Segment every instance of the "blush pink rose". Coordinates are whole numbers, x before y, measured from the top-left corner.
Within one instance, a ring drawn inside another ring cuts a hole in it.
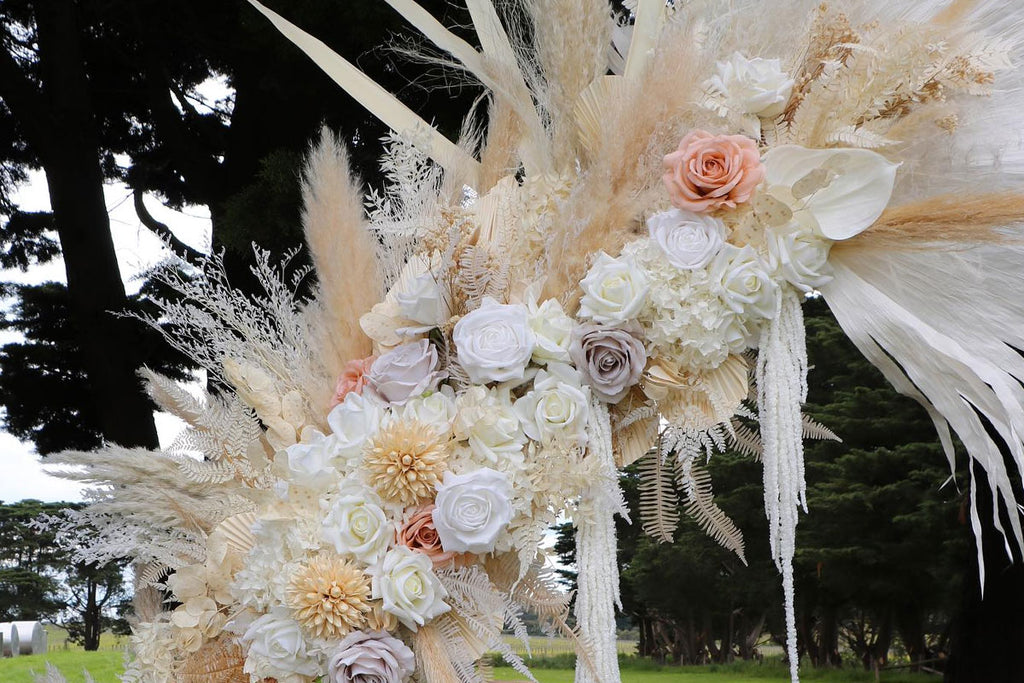
[[[435,527],[433,519],[434,504],[430,504],[415,511],[398,533],[398,543],[428,556],[436,567],[449,565],[459,557],[461,553],[445,551],[442,546],[439,535]]]
[[[332,408],[342,403],[346,395],[352,392],[361,395],[368,381],[368,375],[376,357],[371,356],[366,358],[348,361],[337,381],[334,396],[331,404]]]
[[[665,156],[663,162],[666,171],[662,178],[673,204],[678,208],[698,213],[710,212],[722,207],[735,208],[737,204],[748,201],[756,188],[763,180],[765,175],[756,143],[752,139],[739,135],[714,135],[697,129],[685,136],[681,141],[677,150]]]

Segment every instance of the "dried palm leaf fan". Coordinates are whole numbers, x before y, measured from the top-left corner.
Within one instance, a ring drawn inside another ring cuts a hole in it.
[[[803,416],[807,367],[801,304],[807,296],[823,296],[849,337],[898,389],[926,405],[952,463],[954,433],[989,477],[996,501],[1014,511],[1013,481],[1024,468],[1024,320],[1020,120],[1023,73],[1010,67],[1024,51],[1024,8],[1007,0],[836,3],[782,2],[636,0],[622,17],[598,0],[524,0],[499,6],[531,21],[528,44],[489,0],[466,0],[479,48],[456,36],[412,0],[387,2],[489,93],[489,122],[481,144],[450,141],[321,42],[256,2],[254,6],[340,85],[393,130],[382,161],[387,186],[364,198],[350,174],[345,149],[327,132],[314,148],[306,170],[304,224],[320,287],[313,302],[296,303],[282,266],[259,251],[255,271],[267,292],[255,300],[234,293],[214,256],[197,281],[163,276],[183,297],[161,305],[177,334],[168,338],[232,391],[195,398],[152,372],[145,375],[155,399],[190,426],[169,449],[64,455],[59,462],[91,464],[81,478],[111,484],[88,509],[67,516],[65,534],[84,524],[100,530],[99,541],[79,551],[88,562],[131,554],[180,606],[137,624],[129,680],[163,683],[191,670],[195,650],[228,643],[252,679],[347,682],[365,670],[385,681],[465,682],[486,680],[479,656],[494,649],[531,676],[500,636],[503,624],[525,638],[520,612],[527,608],[577,643],[577,683],[619,681],[613,612],[618,590],[613,514],[625,514],[615,468],[636,462],[642,475],[639,522],[656,539],[673,539],[680,500],[710,535],[743,558],[743,535],[715,504],[702,459],[730,447],[762,460],[772,554],[783,577],[792,678],[797,680],[792,564],[799,508],[806,508],[802,439],[836,436]],[[579,578],[574,623],[538,548],[559,514],[576,526]],[[1001,530],[1009,543],[1022,544],[1021,519],[1013,514]]]

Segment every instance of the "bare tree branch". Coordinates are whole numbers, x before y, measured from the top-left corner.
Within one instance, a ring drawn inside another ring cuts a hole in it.
[[[137,189],[133,193],[134,206],[137,214],[142,223],[168,245],[175,254],[192,265],[199,265],[204,257],[202,253],[186,244],[176,237],[168,226],[154,218],[145,206],[143,192]]]

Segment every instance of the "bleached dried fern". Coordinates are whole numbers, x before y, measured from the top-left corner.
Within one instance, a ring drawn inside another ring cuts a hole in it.
[[[639,460],[639,491],[640,495],[639,504],[640,519],[644,533],[661,542],[672,543],[679,520],[678,504],[671,467],[664,461],[660,452],[653,452]]]
[[[840,442],[843,440],[830,429],[804,413],[802,419],[803,439],[828,440]]]
[[[682,460],[676,459],[677,483],[686,495],[687,501],[684,508],[689,515],[694,518],[706,534],[725,548],[734,552],[745,565],[746,563],[742,533],[732,520],[714,503],[711,478],[710,473],[691,459]]]
[[[529,648],[529,638],[520,616],[522,611],[508,596],[499,592],[491,582],[486,572],[476,566],[440,571],[438,577],[448,592],[448,600],[460,622],[470,629],[471,635],[480,641],[487,650],[499,653],[516,671],[535,683],[536,680],[524,662],[501,637],[501,628],[503,624],[511,627],[524,644]]]
[[[381,190],[371,189],[366,200],[371,230],[381,245],[379,263],[384,288],[388,289],[395,283],[409,258],[416,250],[424,234],[437,227],[424,224],[425,217],[436,215],[438,189],[441,181],[441,169],[430,161],[416,144],[415,135],[403,136],[393,133],[381,139],[386,150],[381,159],[381,169],[387,182]]]

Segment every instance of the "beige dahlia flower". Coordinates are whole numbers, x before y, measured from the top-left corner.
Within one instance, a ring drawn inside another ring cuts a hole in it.
[[[440,437],[434,427],[418,420],[393,420],[382,427],[368,445],[364,458],[364,466],[369,473],[369,481],[384,500],[409,506],[431,501],[447,465],[448,449],[447,440]]]
[[[287,600],[297,622],[314,637],[328,639],[338,639],[363,626],[366,620],[366,614],[371,611],[369,578],[356,564],[339,556],[331,554],[314,557],[293,575],[287,590]]]

